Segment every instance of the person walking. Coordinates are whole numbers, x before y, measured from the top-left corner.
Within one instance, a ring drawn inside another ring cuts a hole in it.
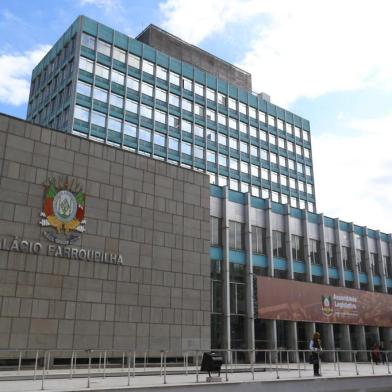
[[[322,350],[320,337],[320,333],[319,332],[315,332],[311,341],[310,342],[309,346],[309,350],[311,350],[310,357],[310,362],[313,364],[314,376],[318,377],[321,376],[320,371],[320,360],[319,355]]]

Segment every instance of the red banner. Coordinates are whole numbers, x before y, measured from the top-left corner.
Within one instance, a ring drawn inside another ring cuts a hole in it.
[[[264,319],[286,320],[331,323],[365,325],[373,326],[392,327],[392,295],[311,283],[265,277],[257,277],[258,317]]]

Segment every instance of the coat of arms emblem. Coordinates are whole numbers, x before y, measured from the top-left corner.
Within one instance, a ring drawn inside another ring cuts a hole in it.
[[[86,222],[84,218],[85,214],[85,195],[80,184],[73,180],[69,180],[67,177],[62,179],[49,178],[45,184],[45,193],[43,209],[40,215],[40,225],[44,227],[51,227],[55,230],[44,232],[45,237],[49,240],[61,244],[70,244],[76,241],[79,237],[81,233],[85,231],[85,226]]]
[[[322,305],[321,309],[323,314],[328,317],[332,315],[333,311],[333,307],[332,300],[331,296],[322,296]]]

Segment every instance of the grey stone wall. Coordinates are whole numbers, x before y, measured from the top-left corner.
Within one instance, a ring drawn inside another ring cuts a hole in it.
[[[86,195],[86,231],[74,246],[123,254],[124,261],[122,266],[0,250],[0,348],[32,348],[83,349],[90,348],[150,351],[168,350],[175,354],[187,349],[208,348],[210,343],[209,183],[208,176],[98,143],[38,126],[0,114],[0,237],[17,237],[48,244],[39,225],[39,216],[43,206],[44,192],[43,182],[50,176],[70,176],[83,184]]]

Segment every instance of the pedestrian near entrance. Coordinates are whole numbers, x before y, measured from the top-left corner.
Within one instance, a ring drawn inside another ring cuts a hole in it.
[[[310,342],[309,346],[309,350],[311,350],[310,359],[310,363],[312,363],[313,364],[314,376],[321,376],[320,371],[320,353],[322,350],[320,337],[320,333],[319,332],[315,332],[311,341]]]

